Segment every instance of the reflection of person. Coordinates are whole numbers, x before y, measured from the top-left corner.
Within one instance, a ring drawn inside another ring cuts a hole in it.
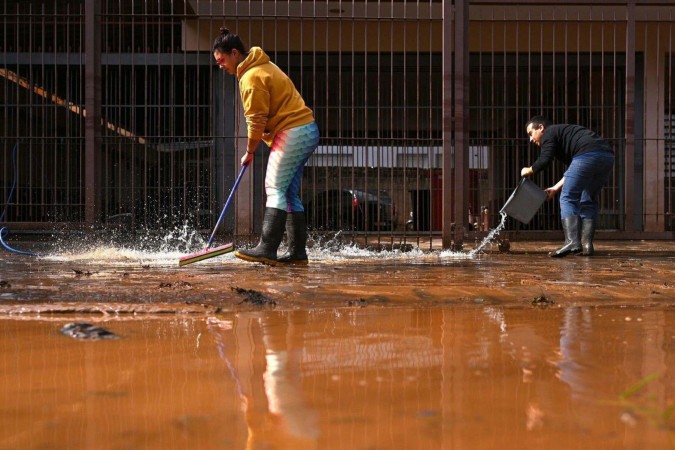
[[[275,314],[240,314],[234,322],[226,323],[215,318],[208,319],[209,326],[214,332],[221,357],[226,361],[233,380],[236,384],[248,432],[246,449],[270,448],[275,449],[316,450],[319,440],[318,415],[305,401],[302,385],[299,357],[301,352],[296,343],[291,316]],[[239,361],[235,366],[227,355],[226,343],[235,343],[233,361]]]
[[[531,167],[521,168],[521,176],[530,176],[546,168],[554,158],[569,166],[560,181],[546,190],[549,199],[553,198],[557,192],[562,190],[560,198],[561,219],[566,242],[561,248],[548,254],[553,257],[564,257],[571,253],[581,253],[587,256],[593,255],[593,238],[596,226],[598,211],[598,197],[601,189],[608,180],[612,170],[614,161],[614,153],[608,142],[591,130],[578,125],[562,124],[552,125],[544,116],[534,116],[526,123],[526,131],[532,142],[541,148],[541,153]]]
[[[288,76],[270,61],[269,56],[259,47],[246,48],[239,36],[222,27],[221,34],[214,40],[213,55],[219,67],[238,78],[241,97],[247,124],[248,136],[246,153],[241,159],[241,165],[250,164],[261,139],[270,147],[270,155],[266,170],[265,187],[267,198],[260,242],[254,249],[235,251],[235,256],[245,260],[273,265],[286,264],[307,264],[308,260],[305,247],[307,235],[304,209],[298,194],[304,166],[318,145],[319,131],[314,119],[312,110],[308,107]],[[285,226],[288,234],[288,252],[277,259],[277,251],[283,236]]]

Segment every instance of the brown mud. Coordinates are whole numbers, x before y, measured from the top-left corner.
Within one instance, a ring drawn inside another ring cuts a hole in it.
[[[512,242],[506,254],[494,249],[473,258],[449,252],[372,252],[350,249],[328,252],[311,251],[309,267],[275,268],[241,262],[229,255],[178,269],[178,255],[120,251],[114,248],[37,258],[0,254],[0,449],[121,449],[246,449],[460,449],[584,448],[611,449],[673,448],[675,444],[675,248],[674,242],[606,242],[597,243],[598,256],[551,259],[545,254],[558,243]],[[81,340],[62,334],[62,328],[70,323],[87,322],[115,334],[115,340]]]

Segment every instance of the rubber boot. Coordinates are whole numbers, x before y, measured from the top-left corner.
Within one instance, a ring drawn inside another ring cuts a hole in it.
[[[581,226],[581,240],[582,252],[579,254],[582,256],[591,256],[594,254],[593,239],[596,225],[596,221],[592,219],[583,219]]]
[[[549,253],[549,257],[564,257],[572,253],[577,253],[581,252],[579,216],[571,215],[562,220],[562,224],[565,237],[565,244],[559,249],[553,252]]]
[[[270,265],[278,265],[277,260],[277,250],[282,240],[287,213],[283,210],[268,207],[265,210],[260,241],[256,247],[252,249],[235,251],[235,256],[241,259],[251,262],[258,262]]]
[[[308,265],[308,257],[306,252],[307,230],[306,221],[304,212],[296,212],[287,214],[286,225],[286,230],[288,241],[288,248],[287,252],[278,258],[278,263],[288,265]]]

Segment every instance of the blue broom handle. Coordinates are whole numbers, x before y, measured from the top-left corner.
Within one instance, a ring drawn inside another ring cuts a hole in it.
[[[236,191],[248,164],[245,165],[243,165],[236,180],[227,200],[222,210],[219,218],[210,237],[206,246],[207,250],[210,247],[214,239],[217,230],[229,206],[234,194]]]

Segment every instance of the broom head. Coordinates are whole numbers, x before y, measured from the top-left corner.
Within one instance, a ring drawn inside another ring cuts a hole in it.
[[[228,253],[234,250],[233,244],[231,243],[225,245],[213,248],[207,248],[202,251],[189,255],[179,258],[179,266],[183,266],[189,264],[207,259],[218,256],[223,254]]]

